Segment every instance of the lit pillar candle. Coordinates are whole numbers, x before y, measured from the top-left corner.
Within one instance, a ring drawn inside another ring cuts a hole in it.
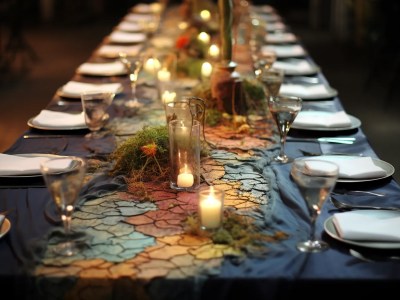
[[[198,36],[198,39],[205,44],[209,44],[210,42],[210,35],[205,32],[200,32]]]
[[[212,70],[212,65],[208,62],[204,62],[202,65],[201,70],[201,74],[203,78],[209,78],[211,76]]]
[[[188,168],[186,164],[185,165],[181,173],[178,175],[177,179],[177,183],[178,187],[185,188],[187,188],[193,186],[194,182],[194,177],[193,175]]]
[[[209,190],[204,190],[199,192],[199,211],[201,226],[206,229],[215,229],[221,226],[222,222],[222,216],[223,204],[224,192],[221,190],[215,190],[211,186]]]
[[[171,73],[169,72],[167,68],[163,67],[165,68],[162,68],[159,72],[158,70],[157,76],[158,80],[162,82],[165,82],[170,81],[171,77]]]
[[[171,92],[167,90],[165,91],[164,91],[161,97],[163,103],[166,104],[167,104],[174,101],[176,98],[176,94],[175,92]]]
[[[220,50],[218,46],[214,44],[212,44],[209,49],[208,53],[211,58],[214,59],[218,59],[220,52]]]

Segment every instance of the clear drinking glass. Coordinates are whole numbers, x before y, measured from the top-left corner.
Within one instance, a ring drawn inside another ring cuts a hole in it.
[[[271,96],[268,99],[268,104],[269,110],[274,119],[279,131],[280,139],[280,152],[275,158],[274,156],[274,161],[281,163],[288,163],[294,160],[287,156],[284,150],[287,134],[292,124],[302,107],[302,99],[298,97],[280,96],[275,97]]]
[[[114,93],[97,91],[89,91],[81,94],[81,98],[82,106],[84,112],[85,120],[86,124],[91,132],[85,136],[86,138],[93,139],[99,138],[103,136],[101,132],[105,122],[108,118],[107,110],[111,104],[113,100],[115,95]]]
[[[298,187],[307,205],[310,214],[311,222],[311,231],[310,238],[306,241],[299,242],[296,247],[303,252],[317,252],[324,251],[330,247],[327,243],[315,238],[315,223],[323,204],[335,186],[339,173],[339,167],[333,162],[308,158],[309,159],[299,158],[294,160],[291,170],[291,175]]]
[[[47,187],[51,194],[53,200],[61,217],[63,223],[65,236],[61,240],[60,242],[53,247],[55,253],[66,256],[71,256],[80,251],[82,245],[73,239],[71,227],[72,215],[74,211],[76,202],[78,198],[83,182],[86,171],[86,163],[84,159],[78,157],[70,156],[51,159],[41,164],[41,172],[44,178]]]

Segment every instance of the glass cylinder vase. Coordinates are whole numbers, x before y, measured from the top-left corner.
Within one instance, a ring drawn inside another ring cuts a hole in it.
[[[173,120],[168,123],[169,131],[170,157],[170,187],[176,190],[185,191],[192,191],[198,188],[200,184],[200,122],[196,120]]]

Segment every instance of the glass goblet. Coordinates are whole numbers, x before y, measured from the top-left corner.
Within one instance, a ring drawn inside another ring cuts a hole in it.
[[[303,252],[320,252],[330,248],[327,243],[315,238],[315,223],[323,204],[335,186],[339,173],[339,167],[335,163],[328,161],[306,158],[298,158],[293,161],[291,171],[291,175],[298,187],[307,205],[310,214],[311,222],[311,233],[309,239],[298,243],[297,248]]]
[[[298,97],[280,96],[275,97],[271,96],[268,99],[268,104],[269,110],[277,126],[280,137],[280,152],[275,158],[274,156],[274,161],[281,163],[288,163],[294,160],[286,155],[284,149],[286,141],[286,138],[292,124],[302,107],[302,99]]]
[[[254,50],[253,55],[254,64],[255,70],[255,76],[259,76],[264,72],[269,70],[273,67],[272,66],[277,59],[277,55],[275,51],[271,50],[267,50],[257,49],[259,50]]]
[[[51,159],[46,161],[41,164],[41,172],[44,178],[47,187],[51,194],[53,200],[61,217],[63,224],[65,235],[60,242],[55,245],[53,249],[55,253],[65,256],[71,256],[79,252],[82,245],[72,238],[73,233],[71,227],[72,215],[74,211],[76,202],[82,186],[85,173],[86,173],[86,163],[84,159],[78,157],[70,156]]]
[[[284,74],[283,70],[279,69],[270,68],[270,69],[262,71],[259,76],[257,76],[258,81],[261,82],[264,87],[265,93],[267,97],[271,96],[274,97],[278,96],[280,88],[284,79]]]
[[[111,104],[114,98],[115,94],[110,92],[93,91],[89,91],[81,94],[81,100],[85,118],[85,122],[87,126],[91,132],[84,137],[90,139],[94,139],[102,137],[101,129],[103,128],[104,124],[108,119],[107,110]]]
[[[137,83],[140,71],[141,71],[144,63],[144,56],[141,54],[134,55],[130,55],[125,52],[119,52],[119,59],[123,64],[128,75],[130,83],[131,91],[131,98],[127,101],[126,101],[125,105],[130,108],[137,108],[140,106],[138,100],[136,91],[137,89]]]

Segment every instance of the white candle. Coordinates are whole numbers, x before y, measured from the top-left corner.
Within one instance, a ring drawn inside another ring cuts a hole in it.
[[[207,78],[209,78],[211,76],[212,70],[212,65],[208,62],[204,62],[202,65],[201,69],[201,73],[202,77]]]
[[[185,164],[184,168],[182,168],[181,172],[178,176],[177,179],[177,183],[178,187],[186,188],[191,187],[193,186],[194,182],[194,177],[192,173],[190,171],[186,164]]]
[[[165,82],[170,81],[171,77],[171,73],[169,72],[167,68],[163,67],[165,68],[162,68],[159,72],[158,70],[157,76],[159,81]]]
[[[159,61],[157,59],[153,58],[148,58],[144,65],[144,70],[151,74],[156,74],[157,70],[159,70],[161,66]]]
[[[206,228],[208,229],[212,229],[217,228],[221,225],[222,213],[221,215],[222,203],[220,200],[216,199],[215,198],[214,194],[210,194],[208,197],[203,200],[199,202],[199,207],[201,219],[201,225]]]
[[[210,20],[211,18],[211,14],[209,10],[202,10],[200,13],[200,18],[204,21],[206,22]]]
[[[161,97],[163,103],[166,104],[167,104],[174,101],[176,98],[176,94],[175,92],[171,92],[167,90],[165,91],[164,91]]]
[[[217,45],[213,44],[210,47],[208,52],[210,57],[214,59],[217,59],[219,57],[220,51],[219,47]]]
[[[205,32],[200,32],[198,36],[198,39],[204,43],[205,44],[209,44],[210,40],[210,35]]]

